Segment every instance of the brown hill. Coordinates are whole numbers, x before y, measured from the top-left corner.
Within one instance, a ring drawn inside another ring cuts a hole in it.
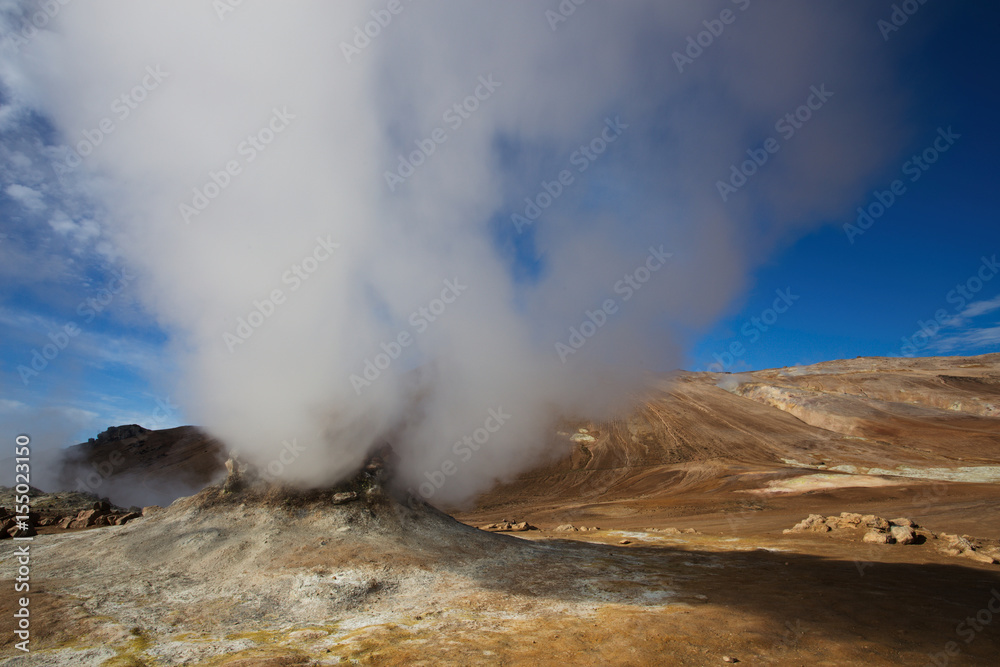
[[[59,489],[83,491],[110,498],[118,505],[166,505],[179,497],[193,494],[223,475],[224,446],[194,426],[184,426],[161,430],[149,430],[135,424],[110,428],[89,442],[66,448],[59,466],[58,483]]]
[[[1000,480],[1000,354],[975,357],[906,359],[864,358],[742,374],[683,373],[660,383],[632,413],[606,422],[575,421],[555,438],[566,453],[560,460],[501,485],[479,499],[476,510],[458,515],[474,523],[486,523],[515,514],[539,522],[560,523],[574,519],[600,523],[601,516],[630,517],[642,523],[652,513],[692,511],[733,513],[792,495],[832,489],[865,489],[869,495],[905,486],[942,488],[947,483],[953,497],[962,483],[986,485]],[[992,516],[994,530],[1000,537],[1000,515]]]

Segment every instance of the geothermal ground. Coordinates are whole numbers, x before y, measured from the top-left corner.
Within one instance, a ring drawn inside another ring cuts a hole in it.
[[[13,539],[0,541],[0,665],[462,665],[485,664],[706,665],[730,663],[786,665],[996,665],[1000,653],[1000,354],[968,358],[860,359],[746,374],[685,373],[661,383],[635,412],[613,422],[567,421],[549,443],[562,458],[491,490],[472,508],[441,508],[388,491],[377,467],[334,489],[306,493],[280,489],[225,473],[211,447],[184,430],[185,453],[202,477],[181,474],[178,460],[169,469],[184,479],[213,479],[219,482],[119,525],[97,526],[94,517],[46,526],[31,542],[31,655],[16,650],[12,614],[17,566]],[[134,468],[171,444],[165,436],[129,435],[104,447],[146,448],[121,474],[149,474]],[[53,519],[95,499],[63,493],[59,507],[49,494],[41,511]],[[93,445],[68,457],[74,466],[97,454]],[[124,517],[128,510],[109,507],[99,513]]]

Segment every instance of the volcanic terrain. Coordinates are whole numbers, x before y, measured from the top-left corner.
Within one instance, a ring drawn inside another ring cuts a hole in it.
[[[32,655],[15,651],[10,612],[0,622],[0,665],[295,665],[328,664],[413,665],[529,664],[706,665],[723,663],[798,665],[997,664],[1000,647],[1000,354],[967,358],[859,359],[742,374],[683,373],[662,380],[633,412],[611,421],[566,419],[547,442],[562,458],[494,488],[470,508],[435,508],[423,499],[394,490],[384,455],[337,488],[303,491],[268,485],[235,458],[224,468],[218,458],[174,460],[171,475],[190,465],[216,484],[118,525],[45,530],[32,541]],[[15,608],[13,539],[0,542],[0,596],[5,610]],[[172,446],[161,430],[142,440],[166,451]],[[100,445],[87,454],[101,461]]]

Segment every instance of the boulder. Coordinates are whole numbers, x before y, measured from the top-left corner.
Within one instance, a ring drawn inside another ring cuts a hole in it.
[[[900,526],[904,527],[915,528],[920,527],[912,519],[908,518],[895,518],[897,519],[892,519],[888,522],[895,526]]]
[[[809,530],[819,532],[826,532],[830,531],[830,527],[826,523],[826,518],[817,514],[810,514],[807,518],[801,521],[792,528],[787,530],[787,532],[803,532]],[[686,529],[685,532],[689,530],[693,531],[693,529]]]
[[[8,529],[8,533],[12,538],[19,537],[31,537],[37,535],[37,532],[32,524],[28,524],[26,528],[17,528],[16,526]]]
[[[106,514],[106,513],[96,509],[84,510],[79,513],[73,523],[78,524],[70,527],[89,527],[95,525],[98,519]]]
[[[888,531],[890,526],[888,521],[884,518],[873,515],[866,515],[862,517],[862,523],[866,526],[874,529],[878,531]]]
[[[504,520],[503,521],[491,524],[480,526],[481,531],[482,530],[493,532],[521,532],[531,530],[539,530],[526,522],[512,522]]]
[[[913,529],[909,526],[897,525],[893,525],[891,528],[890,533],[893,539],[898,543],[904,545],[913,544],[916,539],[916,535]]]
[[[969,558],[975,561],[987,564],[994,564],[998,561],[993,557],[983,552],[971,550],[968,550],[961,553],[962,556]]]
[[[880,544],[891,544],[895,542],[895,540],[893,536],[887,533],[876,530],[870,530],[864,535],[863,540],[865,543]]]
[[[60,520],[59,523],[60,528],[67,529],[71,527],[71,524],[76,520],[72,517],[65,517]]]
[[[142,516],[139,512],[130,512],[128,513],[117,517],[115,524],[118,525],[123,525],[132,520],[138,518]]]

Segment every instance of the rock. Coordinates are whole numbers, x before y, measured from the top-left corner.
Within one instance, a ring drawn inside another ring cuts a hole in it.
[[[900,526],[904,527],[915,528],[920,527],[912,519],[906,518],[897,518],[889,520],[889,523],[895,526]]]
[[[74,521],[74,517],[65,517],[59,521],[60,528],[67,529],[71,527],[71,525]]]
[[[893,525],[891,528],[890,533],[893,539],[898,543],[904,545],[912,544],[916,541],[916,536],[913,529],[910,527],[902,525]]]
[[[79,525],[70,527],[89,527],[95,525],[98,518],[104,515],[101,511],[97,509],[91,510],[84,510],[79,513],[73,523]]]
[[[151,432],[138,424],[132,424],[130,425],[113,426],[98,435],[96,439],[92,438],[87,442],[102,445],[110,442],[132,438],[139,437]]]
[[[975,551],[975,546],[966,537],[955,535],[947,535],[949,541],[948,548],[956,549],[960,552],[967,551]],[[946,534],[942,533],[942,537],[946,536]]]
[[[571,524],[563,524],[555,528],[555,531],[560,532],[574,532],[579,530]]]
[[[112,525],[112,521],[115,517],[111,515],[104,514],[96,517],[93,523],[95,527]]]
[[[736,658],[731,656],[723,656],[722,661],[728,663],[736,663],[740,661]]]
[[[862,524],[880,531],[888,531],[890,527],[889,522],[884,518],[873,515],[866,515],[862,517]]]
[[[482,530],[496,532],[521,532],[531,530],[538,530],[537,528],[526,522],[520,522],[514,523],[505,520],[500,522],[486,525],[479,528]]]
[[[841,512],[840,517],[840,524],[846,527],[856,528],[861,524],[863,519],[861,514],[857,513]]]
[[[989,564],[994,564],[998,561],[990,555],[984,553],[972,550],[962,551],[961,555],[978,562]]]
[[[334,495],[331,501],[332,505],[341,505],[358,499],[358,493],[351,491],[347,492],[342,492]]]
[[[29,525],[26,529],[22,529],[15,527],[9,530],[8,533],[11,538],[27,537],[31,537],[37,535],[37,532],[33,526]]]
[[[510,526],[509,530],[519,532],[527,531],[532,530],[537,530],[537,528],[533,526],[526,522],[518,522],[520,523],[515,523]]]
[[[117,518],[116,525],[123,525],[132,520],[143,516],[139,513],[135,512],[130,512]]]
[[[682,533],[687,534],[699,534],[697,530],[693,528],[685,528],[687,529],[683,529]]]
[[[102,514],[106,514],[110,512],[111,508],[110,503],[105,500],[100,500],[95,502],[93,506],[93,510]]]
[[[623,539],[619,541],[618,544],[622,545],[626,545],[631,544],[631,541],[627,539]]]
[[[511,524],[505,521],[501,521],[501,522],[490,524],[485,525],[478,527],[482,530],[494,532],[503,531],[509,530]]]
[[[864,536],[863,540],[865,543],[880,544],[891,544],[895,542],[893,536],[887,533],[876,530],[869,530]]]
[[[230,457],[226,460],[225,465],[228,474],[223,486],[223,493],[235,493],[241,491],[247,486],[255,483],[259,480],[258,469],[252,464],[240,459],[238,450],[233,449],[230,453]]]
[[[830,532],[831,526],[827,524],[828,518],[822,516],[817,514],[811,514],[805,519],[801,521],[792,528],[783,530],[783,533],[803,532],[808,530],[816,532]],[[685,533],[698,533],[695,529],[688,528],[683,531]],[[830,520],[838,521],[837,517],[829,517]]]
[[[162,506],[155,505],[151,506],[146,506],[141,509],[141,516],[145,517],[156,513],[163,510]]]

